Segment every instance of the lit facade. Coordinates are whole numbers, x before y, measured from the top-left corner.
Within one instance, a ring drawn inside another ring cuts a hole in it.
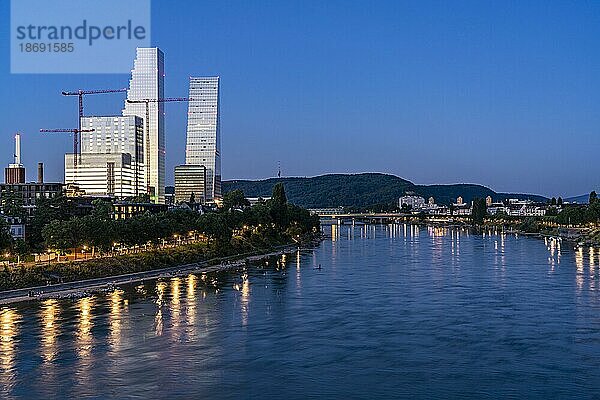
[[[143,120],[136,116],[103,116],[101,117],[84,117],[81,122],[83,129],[93,131],[83,133],[81,141],[81,154],[76,170],[73,165],[73,154],[65,154],[65,182],[77,182],[79,188],[89,195],[128,197],[146,192],[144,163],[143,162],[144,145],[143,140]]]
[[[186,145],[186,165],[202,165],[206,167],[206,191],[205,196],[207,202],[212,202],[221,198],[221,161],[220,116],[220,77],[190,77],[189,95],[188,118]]]
[[[144,145],[145,184],[147,192],[151,197],[152,201],[163,204],[165,200],[165,137],[164,114],[164,102],[148,102],[149,116],[148,121],[144,121]],[[127,94],[127,100],[164,99],[164,55],[159,48],[139,48],[138,47]],[[126,101],[123,115],[134,115],[146,119],[146,103],[130,103]],[[148,132],[145,131],[148,125]]]
[[[98,196],[131,197],[136,195],[135,178],[136,174],[135,165],[132,161],[131,155],[127,153],[114,153],[112,154],[83,154],[81,162],[78,164],[76,174],[79,189],[83,191],[85,195]],[[65,154],[65,182],[72,182],[75,177],[75,171],[73,167],[73,154]]]
[[[202,204],[206,202],[206,191],[207,169],[204,165],[181,165],[175,167],[175,203],[188,202],[193,194],[196,202]]]
[[[415,209],[420,209],[424,207],[425,205],[425,199],[422,197],[418,196],[406,195],[408,196],[403,196],[399,198],[398,205],[399,208],[406,206],[414,210]]]

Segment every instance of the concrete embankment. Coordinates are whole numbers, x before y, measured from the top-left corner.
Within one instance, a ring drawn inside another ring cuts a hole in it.
[[[115,276],[78,281],[66,283],[17,289],[0,292],[0,305],[25,301],[40,300],[52,298],[61,298],[80,297],[90,293],[94,293],[106,291],[122,285],[155,279],[186,275],[192,273],[209,273],[242,267],[248,263],[255,262],[265,258],[293,253],[302,249],[296,245],[288,245],[280,248],[275,251],[263,254],[243,255],[237,255],[190,264]]]

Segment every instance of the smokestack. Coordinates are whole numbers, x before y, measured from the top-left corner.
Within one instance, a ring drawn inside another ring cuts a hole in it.
[[[15,155],[14,153],[15,160],[14,164],[20,165],[21,163],[21,156],[20,151],[21,153],[20,135],[18,132],[15,136]]]
[[[44,183],[44,166],[42,162],[39,162],[38,165],[38,178],[37,183],[41,184]]]

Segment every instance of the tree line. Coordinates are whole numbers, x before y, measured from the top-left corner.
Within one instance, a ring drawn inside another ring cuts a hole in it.
[[[291,237],[303,236],[318,229],[319,219],[304,209],[288,203],[283,185],[274,186],[272,198],[250,207],[242,191],[234,191],[224,195],[223,206],[218,211],[201,214],[190,210],[180,209],[151,214],[145,213],[126,219],[115,220],[112,216],[112,204],[105,200],[94,200],[92,212],[83,212],[77,208],[76,203],[67,198],[41,199],[28,223],[26,251],[39,253],[51,248],[63,252],[85,246],[100,252],[110,252],[116,245],[128,247],[150,244],[160,244],[162,239],[170,239],[177,235],[186,236],[190,233],[205,235],[214,245],[227,246],[234,237],[259,246],[269,242],[282,242],[289,241]]]

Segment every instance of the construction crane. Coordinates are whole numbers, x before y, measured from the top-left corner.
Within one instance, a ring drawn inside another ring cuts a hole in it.
[[[74,136],[79,134],[82,132],[92,132],[95,130],[93,129],[84,129],[76,128],[74,129],[40,129],[40,132],[53,133],[70,133],[74,135]],[[78,155],[74,154],[74,175],[75,179],[73,180],[76,180],[77,176],[77,163],[76,159]]]
[[[73,142],[74,164],[75,169],[78,163],[78,159],[80,156],[80,135],[83,131],[81,125],[81,120],[84,115],[84,111],[83,98],[84,95],[95,94],[120,93],[128,91],[124,88],[122,89],[110,89],[88,90],[84,90],[80,89],[76,91],[62,91],[62,95],[67,96],[78,96],[78,103],[79,107],[78,118],[78,132],[73,132]]]
[[[127,103],[136,104],[145,104],[145,118],[144,122],[145,128],[145,139],[144,144],[146,156],[145,164],[146,166],[146,171],[149,171],[150,165],[150,150],[149,117],[150,117],[149,106],[150,103],[177,102],[187,102],[195,99],[178,97],[176,98],[145,99],[133,100],[127,99]],[[149,173],[146,174],[147,189],[147,193],[150,194],[150,180]],[[139,154],[137,146],[138,146],[138,142],[136,138],[136,158],[138,153]],[[136,168],[136,182],[137,180],[137,166]]]

